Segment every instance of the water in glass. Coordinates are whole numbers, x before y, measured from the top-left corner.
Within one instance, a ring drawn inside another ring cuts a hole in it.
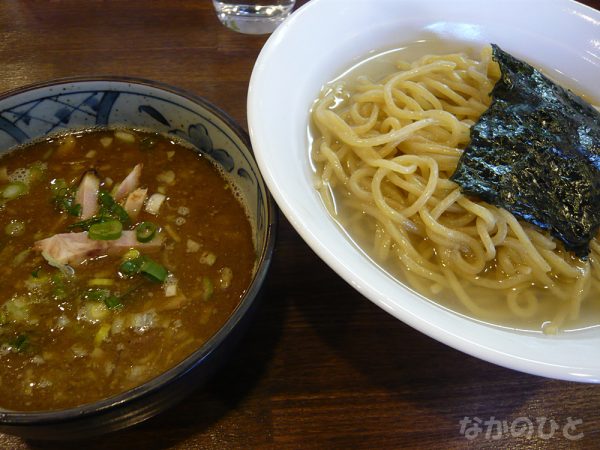
[[[295,0],[258,0],[254,1],[250,0],[212,0],[219,20],[226,26],[235,31],[248,34],[265,34],[270,33],[290,14],[295,3]]]

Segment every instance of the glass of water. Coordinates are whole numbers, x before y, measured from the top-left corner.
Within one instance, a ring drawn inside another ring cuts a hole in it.
[[[248,34],[267,34],[272,32],[291,12],[295,4],[295,0],[213,0],[213,4],[219,19],[225,26],[235,31]]]

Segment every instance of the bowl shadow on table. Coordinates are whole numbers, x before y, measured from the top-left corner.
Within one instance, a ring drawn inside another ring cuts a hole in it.
[[[466,416],[490,417],[499,412],[506,416],[515,415],[551,381],[543,378],[514,371],[471,357],[434,340],[410,327],[387,313],[362,296],[321,261],[314,253],[308,251],[296,269],[300,273],[309,273],[323,277],[309,282],[299,278],[295,286],[290,286],[293,308],[314,331],[316,345],[326,349],[323,358],[314,365],[327,365],[326,358],[341,360],[332,367],[349,367],[351,370],[323,373],[320,383],[328,383],[304,387],[316,391],[326,388],[341,395],[352,395],[356,392],[372,396],[373,402],[382,402],[380,409],[399,407],[392,414],[405,414],[407,404],[422,416],[441,416],[456,433],[458,420]],[[320,293],[316,295],[307,291],[318,288]],[[336,311],[337,315],[332,317],[330,311]],[[299,353],[289,358],[301,357]]]
[[[131,448],[162,449],[180,445],[195,435],[205,432],[226,415],[239,406],[253,389],[261,378],[272,355],[280,334],[283,321],[278,315],[283,313],[283,309],[271,311],[265,306],[270,300],[269,274],[260,297],[255,305],[254,317],[226,362],[221,366],[207,383],[191,393],[190,396],[173,407],[146,421],[132,427],[84,441],[80,440],[73,441],[53,442],[27,440],[28,447],[32,449],[81,449],[84,445],[88,450],[97,449],[127,449]]]

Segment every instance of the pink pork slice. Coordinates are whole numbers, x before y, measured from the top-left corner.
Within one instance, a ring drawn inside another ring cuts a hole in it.
[[[126,197],[130,193],[132,192],[138,187],[143,165],[142,163],[136,165],[123,181],[119,185],[113,196],[116,201],[119,201]]]
[[[95,215],[98,211],[98,194],[100,182],[94,172],[88,170],[84,175],[76,193],[75,203],[81,205],[81,212],[80,217],[84,220],[88,219]]]
[[[127,213],[134,221],[137,217],[142,208],[147,195],[147,188],[138,188],[132,192],[128,195],[124,205],[124,208]]]
[[[94,240],[89,238],[87,232],[65,233],[59,234],[34,242],[34,250],[40,251],[43,257],[47,260],[50,265],[57,267],[80,264],[87,259],[105,255],[122,253],[126,249],[132,248],[145,249],[154,249],[159,248],[163,240],[162,236],[158,235],[150,241],[146,243],[137,242],[135,231],[131,230],[123,231],[121,238],[114,240]]]

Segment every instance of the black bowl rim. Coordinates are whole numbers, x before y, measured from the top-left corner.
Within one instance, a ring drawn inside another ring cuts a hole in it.
[[[262,252],[257,257],[257,269],[252,281],[237,307],[220,329],[199,348],[175,366],[134,388],[104,399],[71,408],[45,411],[17,411],[0,409],[0,424],[17,426],[44,425],[88,418],[99,415],[125,404],[153,394],[182,377],[212,353],[237,326],[254,302],[266,277],[274,251],[277,224],[278,220],[274,201],[261,175],[266,195],[266,223],[265,244]],[[185,90],[165,83],[142,78],[122,76],[104,75],[100,76],[83,76],[59,78],[35,83],[12,89],[0,94],[0,101],[13,96],[37,89],[75,83],[96,82],[112,82],[146,86],[159,89],[179,96],[199,105],[215,115],[226,124],[248,149],[255,163],[255,159],[248,133],[226,112],[202,97]]]

